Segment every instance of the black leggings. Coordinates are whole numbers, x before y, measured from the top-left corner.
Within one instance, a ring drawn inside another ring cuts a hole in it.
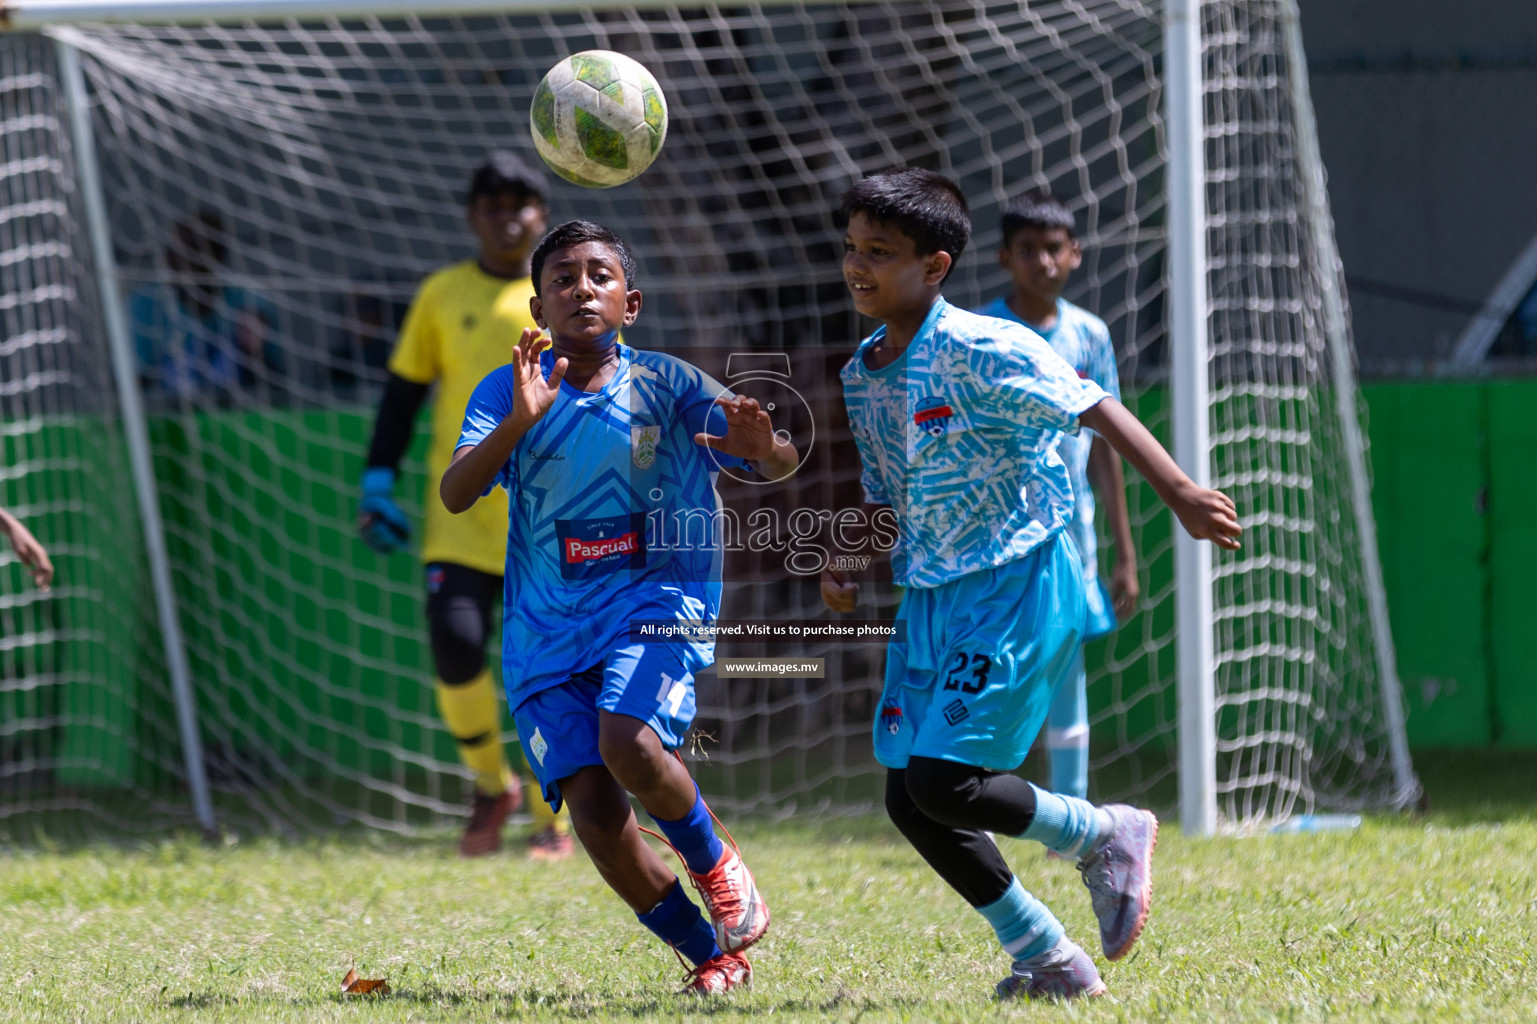
[[[1035,795],[1028,783],[1014,775],[991,772],[977,767],[931,758],[912,757],[906,769],[889,769],[885,805],[893,823],[938,874],[975,908],[999,900],[1009,888],[1013,875],[988,832],[1020,836],[1034,819]]]
[[[447,686],[462,685],[476,679],[486,667],[486,642],[492,631],[492,613],[502,593],[503,577],[452,563],[430,563],[425,567],[428,592],[427,611],[431,649],[437,675]]]

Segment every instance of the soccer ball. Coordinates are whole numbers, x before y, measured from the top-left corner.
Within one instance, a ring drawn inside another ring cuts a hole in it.
[[[570,182],[589,188],[607,188],[630,181],[652,164],[667,134],[667,110],[664,96],[654,77],[638,62],[614,51],[593,50],[576,53],[553,66],[535,90],[530,113],[532,137],[537,151],[554,172]]]

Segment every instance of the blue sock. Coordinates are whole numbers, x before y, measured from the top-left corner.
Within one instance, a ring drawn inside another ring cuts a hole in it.
[[[1047,743],[1051,792],[1083,799],[1087,796],[1089,751],[1088,746],[1089,731],[1086,692],[1086,680],[1082,648],[1076,656],[1072,672],[1058,686],[1049,706],[1047,721]]]
[[[1025,890],[1017,878],[1011,878],[1010,886],[1003,896],[995,902],[975,909],[991,924],[1003,948],[1016,960],[1023,960],[1038,956],[1054,948],[1064,936],[1064,927],[1041,902]]]
[[[1054,790],[1064,795],[1069,795],[1081,799],[1087,795],[1088,750],[1084,747],[1072,746],[1059,747],[1048,746],[1050,773]]]
[[[721,954],[715,940],[713,926],[686,894],[680,882],[675,880],[675,884],[662,901],[650,910],[637,916],[640,923],[675,949],[696,966]]]
[[[1107,812],[1079,798],[1048,792],[1031,784],[1036,796],[1036,810],[1029,827],[1017,838],[1039,841],[1049,849],[1068,857],[1080,857],[1090,849],[1100,834],[1109,830],[1111,823]]]
[[[696,784],[696,800],[692,809],[684,818],[674,821],[667,821],[652,815],[653,819],[667,839],[683,858],[688,869],[695,874],[704,874],[714,868],[724,850],[723,845],[714,832],[712,820]]]

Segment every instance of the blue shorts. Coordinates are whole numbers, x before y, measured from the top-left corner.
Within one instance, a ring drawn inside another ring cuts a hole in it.
[[[584,767],[604,764],[599,751],[599,709],[645,721],[669,751],[681,748],[696,711],[694,680],[680,659],[678,646],[662,643],[617,646],[601,663],[562,682],[529,695],[514,711],[514,722],[528,762],[539,783],[541,794],[556,812],[562,804],[558,783]]]
[[[887,768],[905,768],[911,756],[948,760],[996,771],[1010,771],[1022,764],[1044,722],[1054,692],[1071,671],[1085,625],[1084,580],[1075,547],[1060,534],[1024,558],[953,580],[933,589],[908,589],[897,617],[906,621],[906,639],[888,646],[885,680],[873,733],[876,759]]]
[[[1086,583],[1085,592],[1087,610],[1086,617],[1086,626],[1083,639],[1087,641],[1099,638],[1113,632],[1119,625],[1114,609],[1113,601],[1108,589],[1102,578],[1096,575],[1093,580]]]

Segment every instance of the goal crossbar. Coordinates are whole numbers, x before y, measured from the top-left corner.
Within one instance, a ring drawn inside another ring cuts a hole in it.
[[[473,15],[658,9],[679,6],[664,0],[21,0],[17,2],[0,2],[0,30],[25,31],[70,24],[130,24],[153,25],[281,22],[285,20],[468,16]],[[881,0],[843,0],[853,4],[874,4]]]

